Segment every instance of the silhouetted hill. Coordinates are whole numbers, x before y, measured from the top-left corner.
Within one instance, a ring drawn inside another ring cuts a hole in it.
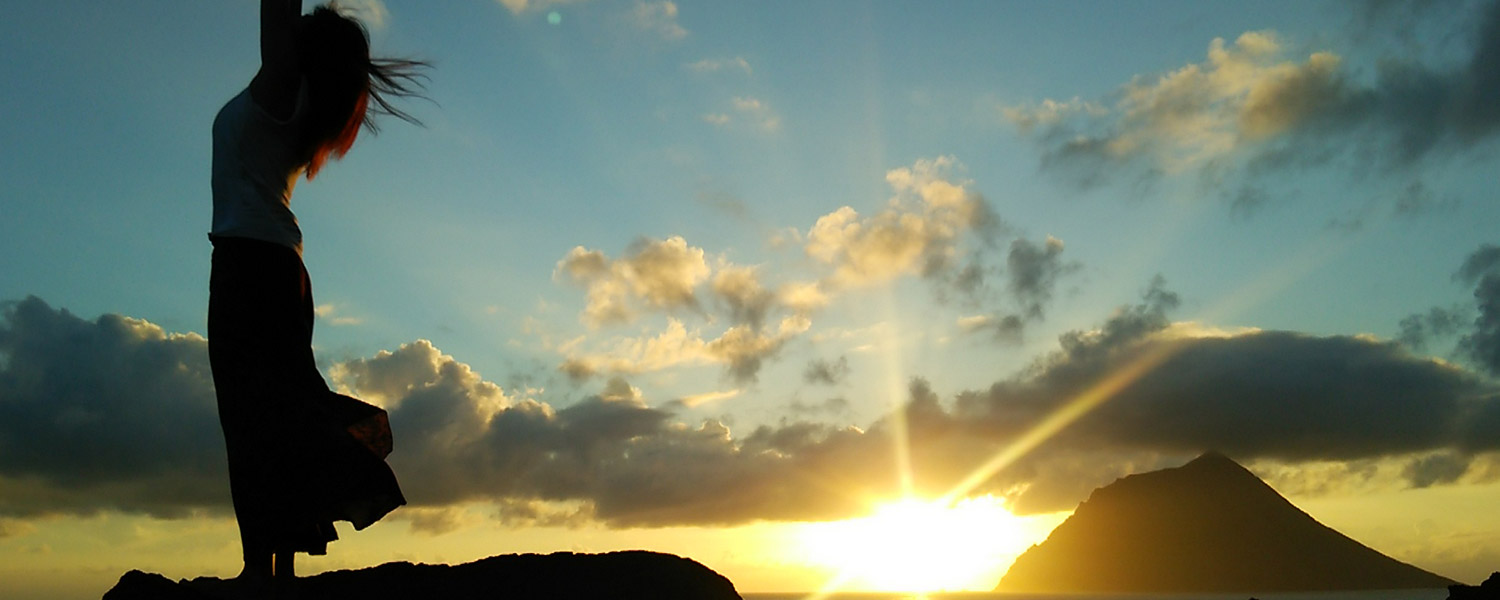
[[[500,600],[545,599],[698,600],[741,599],[730,580],[692,560],[672,555],[642,551],[629,551],[600,554],[555,553],[550,555],[503,555],[455,566],[396,562],[359,570],[330,572],[298,579],[296,597],[302,600],[346,599],[373,600]],[[104,600],[201,600],[235,597],[217,578],[201,578],[176,583],[160,575],[130,571],[104,596]]]
[[[1097,490],[1042,542],[1021,555],[1002,579],[996,590],[1038,592],[1249,592],[1440,588],[1456,582],[1383,555],[1325,526],[1297,508],[1246,469],[1221,454],[1209,452],[1181,467],[1128,476]]]

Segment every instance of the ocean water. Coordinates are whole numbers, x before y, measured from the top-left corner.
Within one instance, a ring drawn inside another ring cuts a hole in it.
[[[1358,592],[1336,592],[1205,594],[1036,594],[988,592],[914,593],[837,593],[825,596],[811,595],[804,593],[741,593],[744,600],[1246,600],[1253,597],[1259,600],[1444,600],[1447,596],[1447,589],[1433,589],[1364,591]]]

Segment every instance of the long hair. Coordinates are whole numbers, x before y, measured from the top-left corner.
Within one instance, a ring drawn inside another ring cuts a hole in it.
[[[334,3],[318,7],[300,18],[297,30],[297,43],[300,65],[306,84],[308,111],[303,145],[307,150],[307,179],[313,179],[329,157],[342,158],[352,146],[362,126],[377,134],[376,115],[388,115],[419,125],[421,121],[393,104],[396,99],[421,97],[428,62],[405,59],[371,58],[369,54],[369,35],[361,22],[339,12]]]

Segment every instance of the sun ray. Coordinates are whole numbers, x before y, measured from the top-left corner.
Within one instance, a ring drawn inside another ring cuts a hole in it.
[[[941,502],[950,503],[966,495],[994,475],[1069,425],[1113,397],[1120,391],[1157,367],[1177,352],[1181,345],[1175,344],[1157,345],[1154,350],[1139,356],[1072,399],[1013,441],[970,474],[941,497]]]

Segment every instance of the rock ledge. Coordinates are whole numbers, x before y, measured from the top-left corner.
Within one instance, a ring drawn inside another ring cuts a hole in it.
[[[694,560],[673,555],[646,551],[627,551],[598,554],[570,553],[502,555],[454,566],[394,562],[364,569],[333,571],[298,579],[291,597],[303,600],[343,599],[374,600],[432,600],[590,599],[737,600],[741,598],[729,580]],[[258,594],[236,589],[221,579],[205,577],[174,582],[158,574],[130,571],[105,595],[103,600],[226,600],[244,598],[273,597],[266,591]]]

